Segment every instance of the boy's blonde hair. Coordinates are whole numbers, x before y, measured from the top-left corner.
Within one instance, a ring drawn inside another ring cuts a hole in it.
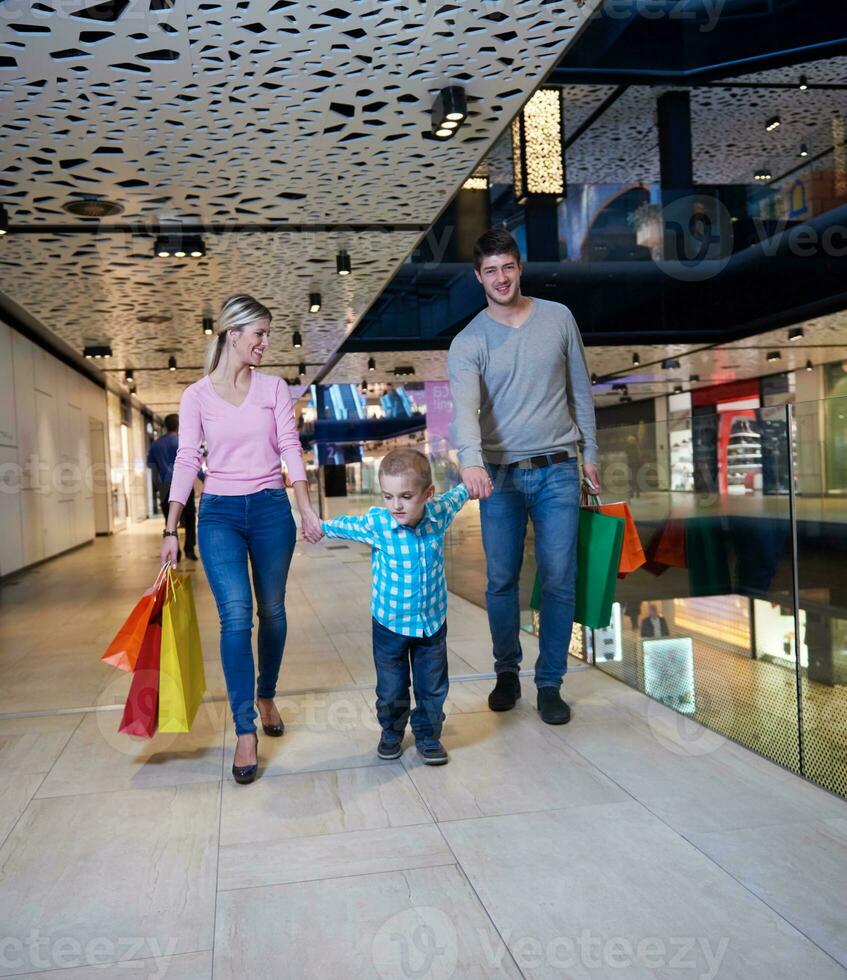
[[[417,450],[410,448],[399,448],[390,451],[383,459],[379,468],[379,477],[386,476],[399,476],[411,473],[416,477],[422,488],[432,485],[432,473],[430,463],[427,457]]]

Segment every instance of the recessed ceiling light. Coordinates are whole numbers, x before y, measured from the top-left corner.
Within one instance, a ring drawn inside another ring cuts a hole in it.
[[[117,215],[123,213],[125,207],[117,202],[102,198],[85,197],[62,203],[61,208],[67,213],[82,217],[99,218]]]

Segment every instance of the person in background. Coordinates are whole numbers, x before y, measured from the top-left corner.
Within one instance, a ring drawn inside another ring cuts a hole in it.
[[[636,435],[630,434],[627,438],[625,448],[629,474],[629,490],[631,499],[640,497],[639,478],[643,461],[641,450]]]
[[[669,636],[669,629],[665,618],[659,614],[658,606],[654,602],[648,605],[648,614],[641,624],[641,638],[657,638]]]
[[[380,463],[379,479],[385,507],[373,507],[363,516],[343,516],[320,524],[326,537],[352,539],[368,545],[372,548],[372,638],[376,677],[376,710],[382,733],[376,752],[380,759],[398,759],[402,753],[402,739],[409,720],[423,763],[430,766],[447,764],[449,758],[440,740],[444,716],[443,707],[448,691],[447,632],[447,597],[443,551],[444,535],[469,496],[462,483],[435,500],[430,463],[423,454],[409,447],[390,451]],[[415,697],[415,708],[410,711],[410,674]]]
[[[152,471],[154,489],[158,495],[160,508],[167,526],[169,506],[169,499],[174,465],[178,449],[179,415],[170,413],[164,420],[165,433],[155,440],[148,449],[147,465]],[[193,487],[191,493],[183,509],[180,522],[185,532],[185,555],[189,560],[196,561],[196,509]],[[178,547],[177,552],[177,562],[182,557]]]

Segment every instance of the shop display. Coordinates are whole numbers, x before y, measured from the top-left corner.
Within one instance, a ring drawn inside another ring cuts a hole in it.
[[[776,603],[754,598],[753,603],[754,631],[757,658],[793,666],[795,661],[795,625],[794,610]],[[800,662],[802,667],[808,667],[809,653],[805,640],[806,624],[806,612],[801,607],[799,614],[801,635],[800,650]]]
[[[726,487],[728,494],[741,494],[761,488],[762,460],[762,437],[756,417],[750,411],[750,417],[732,417],[727,414],[721,417],[721,428],[729,427],[729,431],[725,439],[722,431],[720,446],[725,453]]]
[[[693,643],[690,637],[674,637],[676,638],[642,639],[643,679],[645,693],[681,713],[693,715],[696,710],[693,653]]]
[[[670,453],[671,475],[671,489],[675,491],[685,491],[690,492],[694,490],[692,443],[692,433],[689,419],[670,423]]]

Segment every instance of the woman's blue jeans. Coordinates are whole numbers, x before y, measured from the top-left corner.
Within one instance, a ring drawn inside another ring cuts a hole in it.
[[[287,623],[284,603],[287,578],[296,540],[296,528],[286,490],[267,489],[253,494],[232,496],[202,493],[199,512],[198,539],[203,565],[216,602],[221,624],[220,652],[236,733],[244,734],[256,731],[254,697],[274,698],[286,639]],[[258,609],[258,682],[256,686],[252,648],[253,598],[248,571],[249,556]]]
[[[528,517],[534,525],[536,563],[541,582],[539,656],[535,666],[535,683],[538,688],[559,688],[567,667],[567,653],[570,643],[575,605],[576,549],[579,514],[579,471],[575,458],[537,469],[508,468],[490,463],[486,467],[494,485],[493,495],[480,501],[482,538],[487,562],[487,608],[497,673],[518,672],[521,664],[519,583]]]

